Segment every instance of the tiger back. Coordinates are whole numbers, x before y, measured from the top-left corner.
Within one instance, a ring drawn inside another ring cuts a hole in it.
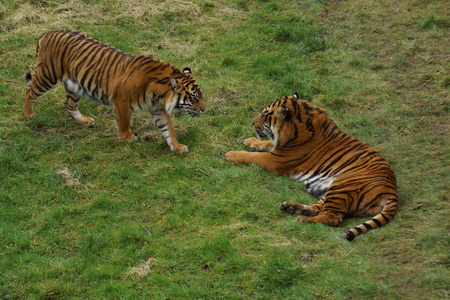
[[[287,213],[308,216],[296,218],[300,222],[307,223],[311,222],[337,226],[341,224],[345,216],[359,216],[372,217],[369,220],[344,233],[342,237],[350,241],[359,235],[388,223],[397,212],[398,202],[395,176],[390,166],[380,154],[365,144],[341,131],[332,119],[324,110],[298,98],[298,94],[280,98],[268,105],[252,122],[258,138],[248,138],[243,143],[255,150],[264,152],[231,151],[226,154],[227,161],[242,163],[255,163],[275,174],[289,177],[305,184],[311,194],[319,198],[318,202],[313,205],[305,205],[294,202],[284,202],[280,208]],[[266,137],[271,137],[268,141],[259,140]]]
[[[59,30],[46,32],[38,41],[36,48],[36,53],[37,60],[32,73],[27,74],[26,78],[28,85],[23,108],[23,113],[26,117],[37,115],[32,106],[32,102],[59,82],[63,82],[66,90],[65,109],[79,124],[91,125],[95,123],[94,119],[82,115],[78,109],[79,100],[84,97],[105,105],[113,105],[118,132],[119,140],[126,141],[132,141],[137,139],[130,130],[130,120],[132,112],[145,111],[150,113],[154,122],[163,134],[171,150],[177,153],[187,152],[188,148],[177,141],[171,119],[172,112],[176,110],[183,110],[193,117],[197,117],[206,110],[202,92],[188,67],[182,71],[171,65],[143,55],[132,55],[91,38],[80,32],[74,31]]]

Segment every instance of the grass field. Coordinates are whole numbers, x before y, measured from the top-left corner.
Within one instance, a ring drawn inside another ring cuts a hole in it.
[[[446,1],[343,1],[339,0],[275,1],[233,1],[57,0],[0,0],[0,271],[0,299],[308,299],[448,299],[450,287],[449,256],[449,152],[450,79],[449,60],[449,8]],[[340,228],[294,222],[295,218],[277,209],[283,201],[314,203],[302,184],[272,174],[257,166],[232,164],[223,159],[226,151],[243,149],[242,140],[255,135],[250,122],[271,100],[295,93],[328,111],[341,129],[378,150],[390,163],[397,177],[401,206],[398,214],[387,226],[372,231],[350,243],[339,237],[345,230],[363,222],[365,218],[348,218]],[[28,120],[21,115],[26,86],[24,76],[34,64],[36,40],[43,32],[55,29],[76,29],[127,52],[152,56],[181,68],[189,66],[202,89],[208,111],[197,120],[178,113],[173,120],[179,141],[189,146],[190,153],[179,155],[170,152],[165,140],[146,113],[133,116],[131,129],[141,140],[131,143],[118,142],[112,108],[81,100],[80,111],[96,120],[96,126],[84,127],[75,123],[63,109],[64,88],[60,85],[43,95],[34,105],[37,116]]]

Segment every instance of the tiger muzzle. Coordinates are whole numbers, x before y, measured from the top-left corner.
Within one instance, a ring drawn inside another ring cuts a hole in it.
[[[192,111],[188,111],[188,114],[193,118],[198,118],[201,114],[203,112]]]
[[[255,131],[258,138],[263,139],[270,135],[270,133],[263,129],[259,129],[255,128]]]

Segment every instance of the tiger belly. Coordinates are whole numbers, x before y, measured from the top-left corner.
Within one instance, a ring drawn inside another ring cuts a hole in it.
[[[305,184],[308,191],[311,195],[316,197],[319,198],[323,198],[325,195],[331,184],[334,182],[335,178],[331,177],[327,177],[320,175],[313,176],[308,174],[304,174],[302,175],[295,175],[291,176],[291,178],[297,181],[301,182]]]
[[[110,100],[107,96],[101,95],[96,95],[92,92],[88,91],[81,86],[77,83],[69,79],[65,79],[67,80],[64,80],[66,88],[66,90],[74,95],[78,98],[82,97],[91,99],[92,100],[98,103],[105,105],[112,105],[111,101]]]

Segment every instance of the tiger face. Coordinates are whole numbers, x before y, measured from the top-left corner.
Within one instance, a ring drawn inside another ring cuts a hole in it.
[[[203,99],[203,95],[201,90],[193,77],[190,69],[186,67],[183,71],[183,78],[171,78],[171,87],[176,93],[174,110],[182,110],[187,112],[191,117],[195,118],[199,117],[201,113],[205,111],[206,107]]]
[[[254,130],[259,138],[271,137],[270,138],[275,146],[283,146],[292,143],[303,143],[311,138],[313,131],[309,120],[308,111],[310,108],[306,102],[298,99],[298,94],[296,93],[293,95],[280,98],[267,105],[257,117],[253,121]]]
[[[259,115],[252,121],[257,137],[263,139],[267,137],[273,137],[273,133],[275,128],[271,125],[271,120],[269,119],[273,118],[274,111],[270,109],[270,105],[266,107],[265,107]]]

